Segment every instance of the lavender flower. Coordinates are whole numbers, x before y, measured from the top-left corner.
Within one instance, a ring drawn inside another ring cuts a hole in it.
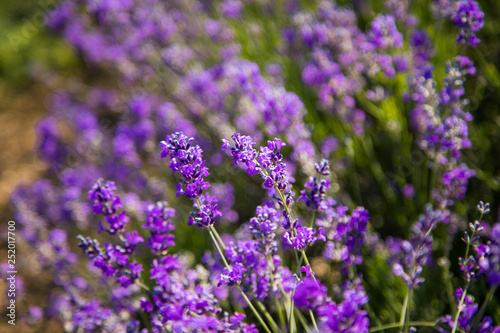
[[[326,179],[319,179],[315,177],[310,177],[308,182],[303,185],[308,190],[302,190],[299,199],[296,201],[304,201],[307,207],[316,210],[323,210],[327,208],[324,203],[326,191],[330,188],[330,181]],[[317,162],[315,165],[315,169],[318,174],[325,176],[329,175],[329,164],[327,160],[322,160],[319,165]]]
[[[486,242],[486,244],[479,244],[475,249],[477,253],[476,260],[479,267],[481,273],[485,274],[487,280],[489,284],[494,285],[500,285],[500,244],[499,240],[500,234],[500,224],[498,223],[492,227],[490,235],[490,241]]]
[[[368,213],[364,208],[359,207],[354,210],[351,215],[347,215],[348,208],[340,205],[335,207],[337,203],[329,197],[326,201],[328,208],[318,218],[316,224],[325,230],[326,240],[327,241],[323,255],[326,259],[338,261],[344,264],[343,270],[353,265],[361,264],[363,260],[362,248],[365,242],[369,217]]]
[[[346,283],[342,288],[342,301],[337,303],[333,301],[328,301],[317,310],[320,317],[320,332],[340,332],[353,333],[357,332],[364,333],[368,332],[369,324],[369,320],[366,311],[362,310],[362,306],[368,302],[368,298],[362,286],[361,286],[358,281],[353,284],[351,283]]]
[[[403,38],[401,34],[397,29],[395,22],[395,18],[391,15],[384,16],[380,15],[373,20],[369,34],[369,41],[372,45],[378,49],[383,49],[398,48],[403,45]]]
[[[475,329],[479,332],[486,333],[495,333],[500,332],[500,326],[494,326],[491,317],[485,317],[478,327],[474,322],[473,317],[478,309],[478,305],[474,302],[474,298],[468,295],[464,295],[463,289],[461,288],[455,290],[454,296],[461,312],[456,322],[456,328],[459,328],[465,332],[469,332]],[[440,322],[441,322],[447,325],[451,328],[455,328],[455,322],[452,316],[447,315],[440,318]],[[444,332],[452,332],[449,330],[440,330]],[[461,301],[463,297],[463,303]]]
[[[466,42],[469,46],[475,47],[480,41],[480,39],[476,37],[475,33],[483,28],[484,24],[483,18],[484,14],[481,10],[478,3],[473,0],[459,0],[458,3],[458,7],[457,11],[452,14],[451,18],[455,24],[460,28],[459,35],[457,39],[457,43],[462,43]]]
[[[105,231],[111,234],[123,231],[125,224],[129,222],[129,217],[125,215],[125,210],[117,214],[117,209],[121,208],[123,205],[119,196],[113,194],[116,189],[115,183],[111,181],[104,183],[103,179],[99,179],[89,192],[88,200],[93,200],[93,210],[94,214],[101,214],[104,216],[109,228],[107,228],[99,221],[99,231]]]
[[[305,308],[309,310],[315,310],[319,307],[325,305],[327,298],[326,291],[326,287],[322,285],[319,281],[311,277],[305,277],[297,286],[294,294],[293,299],[297,307],[301,308]]]
[[[392,254],[391,262],[394,275],[400,276],[409,288],[413,288],[423,283],[425,279],[421,277],[423,269],[430,259],[433,238],[431,233],[438,223],[448,223],[449,211],[434,210],[430,205],[427,204],[426,211],[412,227],[412,235],[409,241],[390,238],[387,241],[389,247]]]
[[[155,254],[160,254],[167,250],[171,246],[175,245],[173,234],[169,234],[174,228],[169,219],[174,216],[175,210],[168,207],[166,202],[158,202],[154,205],[152,204],[148,206],[146,224],[142,227],[149,230],[151,235],[147,240],[147,245],[151,248],[151,252]]]
[[[170,160],[169,166],[174,173],[178,172],[183,176],[180,180],[181,182],[175,186],[177,196],[182,194],[195,201],[194,204],[196,211],[190,216],[188,224],[200,227],[207,227],[213,225],[217,216],[221,216],[221,212],[218,209],[217,201],[206,193],[202,195],[203,191],[209,188],[210,184],[203,178],[209,175],[208,169],[205,165],[205,160],[203,160],[203,150],[197,145],[192,147],[191,143],[195,138],[189,138],[181,132],[177,132],[166,137],[166,141],[162,141],[160,145],[162,149],[161,154],[162,158],[169,156]]]
[[[277,252],[276,234],[279,224],[279,212],[274,209],[271,205],[257,206],[255,217],[252,217],[249,222],[250,226],[249,228],[255,238],[258,242],[259,250],[264,256],[273,255]]]

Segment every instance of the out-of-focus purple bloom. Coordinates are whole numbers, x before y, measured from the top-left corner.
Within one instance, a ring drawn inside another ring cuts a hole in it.
[[[305,227],[299,222],[292,228],[286,231],[282,236],[283,244],[287,245],[295,249],[300,250],[304,249],[304,248],[313,244],[319,240],[326,241],[323,228],[319,228],[318,230],[309,227]]]
[[[456,297],[457,306],[459,306],[460,314],[457,321],[457,328],[461,329],[462,331],[467,332],[473,331],[476,326],[477,328],[477,332],[486,333],[496,333],[500,332],[500,326],[493,326],[493,323],[490,317],[485,317],[478,328],[472,319],[474,315],[478,309],[478,305],[474,301],[472,297],[465,294],[463,303],[460,306],[460,301],[463,296],[464,292],[462,288],[458,288],[453,295]],[[440,318],[439,321],[446,324],[450,327],[450,330],[440,330],[446,332],[450,332],[454,327],[454,319],[451,315],[447,315]]]
[[[243,3],[239,0],[224,0],[224,1],[220,3],[219,8],[222,14],[227,17],[233,19],[238,19],[240,15],[240,13],[243,8]]]
[[[376,48],[381,49],[385,49],[398,48],[402,47],[403,43],[403,36],[397,29],[394,16],[390,15],[379,15],[372,22],[369,34],[369,40]]]
[[[342,286],[342,301],[337,303],[332,301],[327,301],[326,304],[320,307],[317,312],[320,317],[320,332],[328,332],[334,333],[338,332],[353,333],[367,333],[369,326],[369,319],[366,311],[361,308],[368,302],[368,298],[362,286],[358,281],[353,284],[347,282],[346,285]]]
[[[479,269],[481,273],[485,274],[487,282],[491,285],[500,285],[500,223],[496,223],[492,228],[490,234],[490,240],[485,244],[480,244],[477,246],[475,248],[477,254],[476,259]]]
[[[223,283],[231,285],[240,284],[243,291],[250,295],[254,295],[257,300],[264,300],[270,290],[275,293],[279,291],[278,286],[280,279],[278,268],[280,262],[276,262],[274,266],[274,270],[268,267],[267,257],[263,253],[259,251],[260,244],[259,240],[242,240],[234,242],[230,242],[226,249],[226,257],[231,268],[231,272],[224,268],[219,280]]]
[[[433,239],[432,234],[432,230],[440,223],[448,223],[449,211],[434,210],[431,205],[427,205],[426,211],[412,227],[412,235],[409,241],[390,238],[386,241],[392,256],[390,259],[394,275],[399,276],[404,280],[408,287],[413,288],[423,283],[425,279],[421,277],[423,267],[427,264],[430,259]]]
[[[455,24],[460,28],[459,35],[457,39],[457,43],[462,43],[466,42],[469,46],[475,47],[480,41],[480,39],[476,37],[475,33],[483,28],[484,24],[483,17],[484,19],[484,14],[481,10],[478,3],[473,0],[459,0],[458,3],[458,8],[456,12],[452,14],[451,18]]]
[[[402,190],[405,198],[410,199],[414,197],[415,195],[415,190],[414,186],[410,184],[405,184],[407,185],[404,185]]]
[[[89,192],[88,199],[93,201],[93,208],[94,214],[102,214],[108,224],[107,228],[100,221],[100,227],[99,231],[105,231],[111,234],[123,231],[125,224],[129,222],[129,218],[124,211],[117,213],[117,210],[123,206],[123,205],[119,196],[113,194],[116,189],[115,183],[111,181],[107,181],[104,183],[103,179],[99,179]]]
[[[326,288],[317,280],[312,277],[305,277],[297,286],[294,293],[293,298],[296,306],[300,308],[305,308],[309,310],[316,310],[320,306],[324,305],[327,299]]]
[[[330,188],[330,181],[326,179],[319,179],[316,177],[310,177],[308,182],[304,184],[305,189],[301,191],[301,195],[297,201],[304,201],[306,206],[314,210],[322,210],[326,209],[326,205],[324,203],[326,191]],[[326,176],[330,174],[329,169],[329,165],[328,161],[323,159],[320,163],[315,163],[315,168],[316,172],[320,175]]]
[[[166,202],[157,202],[155,205],[151,204],[148,206],[146,214],[147,215],[146,224],[142,227],[149,230],[150,236],[147,240],[147,245],[151,248],[151,252],[155,254],[160,254],[168,249],[168,247],[175,245],[174,239],[174,235],[170,234],[170,231],[174,230],[174,226],[170,222],[169,218],[173,217],[175,213],[175,209],[168,207]]]
[[[362,207],[358,207],[352,211],[351,215],[347,215],[348,208],[344,206],[336,206],[336,202],[331,199],[327,201],[328,207],[318,218],[316,224],[324,229],[324,233],[327,241],[323,256],[328,259],[340,262],[345,265],[343,269],[353,265],[361,264],[363,260],[362,252],[362,248],[365,242],[365,235],[367,232],[367,227],[369,220],[368,212]]]
[[[218,285],[219,286],[224,283],[225,284],[229,286],[239,285],[246,269],[241,263],[237,262],[229,265],[229,271],[227,267],[224,268],[223,272],[220,276],[220,281]]]
[[[469,179],[475,176],[475,171],[470,169],[465,164],[461,164],[454,168],[443,173],[441,179],[442,188],[438,191],[434,191],[433,194],[434,197],[438,203],[442,203],[445,207],[453,204],[457,200],[461,200],[464,198],[468,183]]]

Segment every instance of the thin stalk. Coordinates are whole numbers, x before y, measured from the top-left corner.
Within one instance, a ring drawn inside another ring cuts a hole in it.
[[[304,250],[303,249],[300,251],[302,255],[302,257],[307,266],[311,267],[311,266],[308,259],[306,254]],[[316,281],[315,275],[313,273],[312,276],[315,281]]]
[[[289,324],[290,333],[296,332],[295,331],[295,322],[293,318],[294,308],[294,303],[293,299],[290,299],[290,303],[289,316],[288,320]]]
[[[285,328],[286,326],[286,322],[285,318],[283,314],[283,310],[279,301],[277,297],[274,298],[275,302],[275,306],[276,306],[279,318],[281,327]]]
[[[271,333],[270,329],[268,327],[255,308],[252,303],[248,298],[239,285],[237,285],[237,288],[240,292],[242,296],[245,300],[251,309],[254,314],[257,318],[262,326],[266,331],[267,333]]]
[[[306,331],[308,333],[313,333],[309,327],[305,318],[302,314],[298,309],[295,309],[295,313],[297,317],[301,323],[303,327]]]
[[[216,247],[225,265],[229,272],[231,270],[223,252],[214,234],[213,233],[211,228],[208,228],[209,233]]]
[[[409,324],[410,320],[411,308],[411,301],[413,292],[413,288],[410,288],[409,290],[409,294],[407,310],[406,310],[407,312],[405,316],[405,324],[404,329],[405,327],[405,333],[408,333],[410,329],[410,325]]]
[[[477,314],[477,316],[475,322],[479,322],[483,317],[486,310],[487,306],[493,297],[498,287],[499,286],[495,286],[490,288],[486,297],[480,309]]]
[[[259,321],[260,323],[267,333],[271,333],[270,329],[268,327],[253,305],[247,296],[243,291],[239,285],[237,285],[237,288],[240,292],[242,296],[252,311]],[[217,250],[223,261],[225,265],[229,272],[231,270],[225,257],[224,254],[221,249],[216,238],[211,229],[212,228],[208,228],[209,233],[215,245]]]
[[[260,301],[256,301],[257,306],[258,306],[262,313],[263,313],[270,324],[271,325],[274,332],[280,332],[280,330],[277,324],[270,314],[266,309],[265,305]]]
[[[458,325],[458,320],[463,307],[463,302],[464,302],[467,291],[470,285],[470,280],[469,280],[463,292],[459,303],[457,308],[457,312],[454,320],[453,327],[451,333],[455,333]]]
[[[298,253],[295,249],[294,251],[294,254],[296,259],[297,265],[297,273],[300,278],[302,278],[302,273],[300,269],[301,269],[302,259],[299,260]]]
[[[310,311],[309,309],[309,315],[310,313],[311,320],[316,331],[316,333],[319,333],[318,326],[317,326],[314,314],[311,309]]]
[[[466,295],[471,282],[470,278],[466,276],[466,278],[467,282],[462,294],[461,298],[457,307],[457,312],[454,319],[453,328],[451,332],[451,333],[455,333],[457,328],[458,322],[461,312],[463,308],[463,304],[465,300]],[[468,263],[469,259],[469,253],[471,245],[476,234],[476,230],[474,229],[471,236],[467,236],[467,243],[465,255],[464,259],[466,264],[465,265]],[[485,213],[481,213],[479,220],[480,221],[481,221],[484,214]]]
[[[401,328],[400,332],[403,332],[404,328],[404,325],[406,321],[406,317],[408,304],[410,295],[410,287],[408,287],[408,290],[405,297],[404,303],[401,314],[399,324],[400,325],[396,326]]]
[[[311,228],[314,227],[314,224],[316,216],[316,210],[313,210],[312,216],[310,224],[309,228],[310,226]]]
[[[223,250],[225,250],[225,245],[220,236],[219,235],[219,234],[213,225],[209,226],[210,229],[211,227],[211,229]]]
[[[394,203],[396,200],[395,194],[391,189],[386,176],[383,171],[383,169],[380,163],[376,157],[372,141],[370,137],[367,137],[367,139],[362,141],[362,145],[367,153],[371,156],[369,165],[374,176],[377,181],[381,187],[382,192],[384,196],[390,203]]]
[[[289,305],[289,311],[288,318],[290,330],[291,333],[293,333],[294,329],[293,328],[294,323],[294,319],[293,315],[295,309],[296,310],[294,307],[294,303],[293,301],[284,290],[282,285],[280,284],[279,283],[279,288],[282,294]]]
[[[138,279],[135,282],[136,284],[145,290],[149,292],[151,292],[150,288],[148,287],[144,284]]]

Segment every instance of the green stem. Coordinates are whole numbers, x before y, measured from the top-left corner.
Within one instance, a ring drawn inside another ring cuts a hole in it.
[[[219,235],[219,234],[213,225],[209,226],[214,234],[217,240],[219,241],[220,245],[224,251],[225,249],[225,245],[220,236]]]
[[[313,228],[314,226],[315,219],[316,215],[316,210],[313,210],[312,216],[310,224],[310,227]]]
[[[208,230],[213,242],[214,242],[215,246],[225,265],[229,272],[231,270],[223,252],[215,236],[212,231],[212,228],[210,227],[209,226]]]
[[[383,195],[387,199],[389,203],[393,203],[396,201],[396,197],[389,184],[386,176],[383,171],[383,169],[378,160],[375,153],[373,143],[369,136],[361,142],[370,157],[370,161],[369,165],[376,180],[379,184],[381,188]]]
[[[411,307],[411,303],[413,291],[413,288],[411,288],[410,287],[409,292],[408,304],[405,317],[405,333],[408,333],[410,329],[409,320],[410,322]]]
[[[243,291],[239,285],[237,285],[237,288],[240,292],[242,296],[245,300],[252,311],[259,321],[260,323],[267,333],[271,333],[270,329],[268,327],[253,305],[251,301],[249,300],[247,296]]]
[[[315,330],[316,330],[316,333],[320,333],[319,332],[316,322],[314,314],[311,309],[310,311],[309,309],[309,312],[311,319],[312,322]]]
[[[237,285],[237,288],[240,292],[242,296],[252,311],[259,321],[260,323],[267,333],[271,333],[270,329],[268,327],[251,302],[243,291],[239,285]],[[208,228],[209,233],[215,245],[217,250],[229,272],[231,270],[227,261],[221,249],[215,236],[212,231],[212,228]]]
[[[457,312],[454,319],[453,328],[451,332],[451,333],[455,333],[457,329],[458,324],[458,320],[460,316],[468,289],[470,285],[471,280],[468,277],[466,278],[467,282],[462,294],[461,298],[457,307]],[[466,266],[469,260],[469,253],[472,241],[476,234],[475,228],[474,230],[470,236],[468,234],[466,243],[467,243],[465,255],[464,260],[465,260],[465,264]],[[483,216],[483,212],[480,216],[479,221],[481,221]]]
[[[483,318],[484,314],[486,311],[487,306],[493,297],[498,287],[499,286],[495,286],[490,288],[486,297],[480,309],[477,314],[475,322],[477,322],[477,323]]]
[[[277,324],[270,314],[266,309],[265,305],[260,301],[256,301],[257,306],[258,306],[262,313],[263,313],[270,324],[271,325],[274,332],[278,332],[280,331],[278,326]]]
[[[285,328],[286,326],[286,322],[285,318],[283,314],[283,310],[279,301],[277,297],[275,297],[274,300],[275,300],[275,304],[278,314],[280,322],[281,327]]]
[[[470,284],[470,279],[467,283],[465,288],[463,292],[459,303],[457,307],[457,313],[456,313],[453,325],[453,329],[452,329],[451,333],[455,333],[458,325],[458,320],[463,307],[463,303],[465,299],[465,297],[467,293],[468,288]]]
[[[151,291],[149,287],[148,287],[144,284],[138,279],[135,282],[136,284],[145,290],[149,292]]]
[[[295,313],[297,316],[297,317],[301,323],[303,327],[306,331],[308,333],[313,333],[309,327],[305,318],[302,314],[298,309],[295,309]]]
[[[307,266],[311,267],[311,266],[308,259],[306,254],[304,250],[303,249],[300,251],[302,255],[302,257]],[[312,274],[313,279],[316,281],[316,278],[314,274]]]
[[[409,286],[405,297],[404,303],[401,314],[399,324],[400,325],[396,326],[401,328],[400,332],[403,332],[406,319],[407,310],[410,294],[410,288]]]
[[[290,333],[296,332],[295,331],[295,323],[293,315],[294,311],[294,303],[293,299],[290,299],[290,303],[289,316],[288,320],[289,324]]]
[[[382,331],[388,329],[402,327],[401,323],[400,322],[398,323],[392,323],[372,328],[368,331],[371,332],[369,333]],[[432,327],[434,326],[438,323],[436,322],[415,321],[413,322],[409,322],[407,323],[411,326]]]
[[[288,316],[290,332],[293,333],[294,329],[293,325],[295,324],[294,321],[293,314],[295,309],[294,307],[294,303],[293,301],[284,290],[282,285],[280,284],[279,283],[279,288],[282,294],[289,305],[289,316]]]

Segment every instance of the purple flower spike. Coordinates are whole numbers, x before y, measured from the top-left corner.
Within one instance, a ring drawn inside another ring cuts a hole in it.
[[[252,176],[259,173],[260,169],[254,161],[259,153],[252,147],[255,143],[250,136],[244,136],[236,133],[231,136],[234,142],[234,147],[232,147],[227,139],[222,139],[223,143],[222,150],[225,150],[229,148],[234,159],[234,165],[237,166],[239,162],[243,163],[247,165],[248,169],[247,169],[249,176]]]
[[[395,22],[395,18],[391,15],[378,15],[372,23],[371,28],[369,35],[369,40],[376,48],[381,49],[400,48],[403,44],[403,38],[402,34],[398,31]]]
[[[314,310],[321,306],[325,304],[327,297],[326,291],[326,287],[320,284],[320,282],[311,277],[305,277],[302,281],[297,287],[294,294],[293,299],[297,307],[301,308],[305,308],[310,310]]]
[[[100,221],[100,231],[104,230],[110,234],[114,234],[124,230],[124,225],[129,222],[129,217],[125,215],[125,210],[117,214],[117,209],[123,206],[120,197],[113,192],[116,188],[115,183],[111,181],[107,181],[104,183],[103,179],[99,179],[89,192],[88,199],[93,201],[93,210],[94,214],[102,214],[108,224],[109,228],[106,228]]]
[[[174,216],[175,212],[174,208],[168,208],[167,203],[163,201],[164,202],[158,202],[154,205],[149,205],[147,209],[147,213],[146,224],[142,227],[149,230],[151,235],[146,242],[151,249],[151,252],[155,254],[160,254],[168,249],[168,247],[175,245],[174,239],[174,235],[169,233],[175,228],[170,222],[169,218]]]
[[[455,25],[460,28],[459,35],[457,39],[457,43],[466,43],[474,48],[480,41],[480,39],[476,37],[475,33],[483,28],[484,24],[484,12],[482,12],[477,2],[472,0],[462,0],[458,2],[458,9],[451,17]]]
[[[177,196],[182,194],[194,201],[194,208],[197,210],[190,216],[188,224],[200,227],[207,227],[213,224],[217,216],[223,215],[218,209],[218,205],[216,199],[203,192],[211,186],[203,177],[210,175],[203,159],[203,151],[198,145],[194,146],[190,143],[195,139],[186,137],[182,132],[177,132],[166,137],[166,140],[160,143],[160,147],[162,148],[161,157],[170,157],[170,161],[169,166],[174,173],[179,172],[182,176],[180,183],[175,186]]]

